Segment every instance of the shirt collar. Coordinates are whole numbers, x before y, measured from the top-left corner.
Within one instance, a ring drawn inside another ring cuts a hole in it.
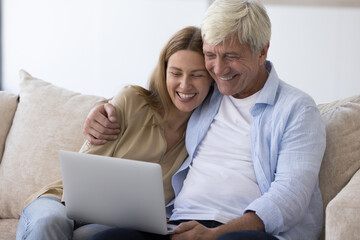
[[[256,102],[256,104],[260,103],[261,104],[267,104],[271,105],[275,104],[275,100],[280,81],[273,65],[270,61],[266,61],[265,63],[265,67],[269,74],[269,75],[266,82],[264,86],[261,90],[258,98]]]

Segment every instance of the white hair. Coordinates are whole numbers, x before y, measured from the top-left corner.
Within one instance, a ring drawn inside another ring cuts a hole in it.
[[[204,41],[211,45],[217,45],[220,43],[225,41],[228,37],[237,35],[241,44],[245,43],[249,45],[254,55],[260,51],[269,43],[271,35],[271,23],[263,4],[255,0],[216,0],[208,9],[205,14],[201,27],[202,35]]]

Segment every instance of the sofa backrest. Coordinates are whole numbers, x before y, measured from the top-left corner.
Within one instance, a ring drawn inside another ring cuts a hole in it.
[[[343,188],[354,174],[360,167],[360,95],[345,99],[326,104],[322,104],[318,106],[323,120],[326,126],[326,148],[319,176],[320,182],[320,187],[325,207],[332,198]]]
[[[347,183],[360,167],[360,95],[359,95],[325,104],[318,105],[322,118],[326,126],[326,148],[319,175],[319,184],[324,204],[324,212],[330,200],[332,200]],[[321,239],[325,238],[323,232]]]
[[[6,138],[10,129],[13,119],[17,107],[18,101],[18,95],[3,91],[0,91],[0,114],[1,118],[0,125],[0,165],[4,149],[5,143]]]
[[[104,99],[102,97],[86,95],[74,92],[58,87],[39,79],[33,77],[24,71],[20,71],[21,82],[20,86],[19,101],[11,127],[6,140],[5,147],[0,167],[0,218],[19,218],[25,201],[29,196],[51,182],[61,178],[61,174],[58,153],[60,149],[78,152],[85,140],[82,133],[83,124],[87,115],[94,104]]]

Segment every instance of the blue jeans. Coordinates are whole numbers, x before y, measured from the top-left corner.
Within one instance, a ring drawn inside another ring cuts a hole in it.
[[[237,231],[233,232],[227,233],[216,239],[219,240],[277,240],[279,239],[265,232],[253,231]]]
[[[26,206],[21,215],[18,225],[16,236],[16,240],[23,240],[27,239],[32,240],[39,240],[58,239],[71,240],[73,235],[74,222],[66,216],[65,207],[58,199],[49,197],[42,197],[33,201],[28,205]]]
[[[65,206],[61,203],[59,199],[51,197],[41,197],[31,202],[28,206],[26,206],[21,215],[18,225],[16,236],[16,240],[72,240],[70,239],[79,240],[88,240],[92,235],[110,228],[107,226],[96,224],[87,224],[75,222],[66,216]]]

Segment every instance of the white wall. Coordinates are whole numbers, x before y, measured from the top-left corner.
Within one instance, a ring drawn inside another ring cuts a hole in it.
[[[18,74],[19,69],[24,69],[34,76],[72,90],[84,93],[100,95],[106,97],[111,97],[123,86],[127,84],[135,84],[146,86],[149,77],[156,63],[161,49],[172,34],[184,27],[190,25],[199,26],[203,15],[208,5],[207,0],[65,0],[58,1],[39,0],[3,0],[3,88],[13,92],[18,92],[19,79]]]
[[[156,63],[159,52],[166,41],[174,32],[187,25],[199,25],[209,0],[64,0],[60,1],[38,0],[3,0],[3,89],[18,93],[18,69],[24,69],[35,76],[60,86],[80,92],[110,97],[126,84],[135,84],[146,86],[149,75]],[[338,8],[267,5],[268,12],[272,21],[273,29],[272,39],[268,58],[273,61],[280,78],[310,94],[319,103],[327,102],[360,93],[360,80],[357,73],[360,51],[360,8]]]
[[[360,8],[311,7],[267,5],[268,13],[272,21],[272,39],[268,56],[273,62],[280,78],[310,94],[319,103],[323,103],[357,94],[360,94],[360,78],[358,73],[360,65]]]

